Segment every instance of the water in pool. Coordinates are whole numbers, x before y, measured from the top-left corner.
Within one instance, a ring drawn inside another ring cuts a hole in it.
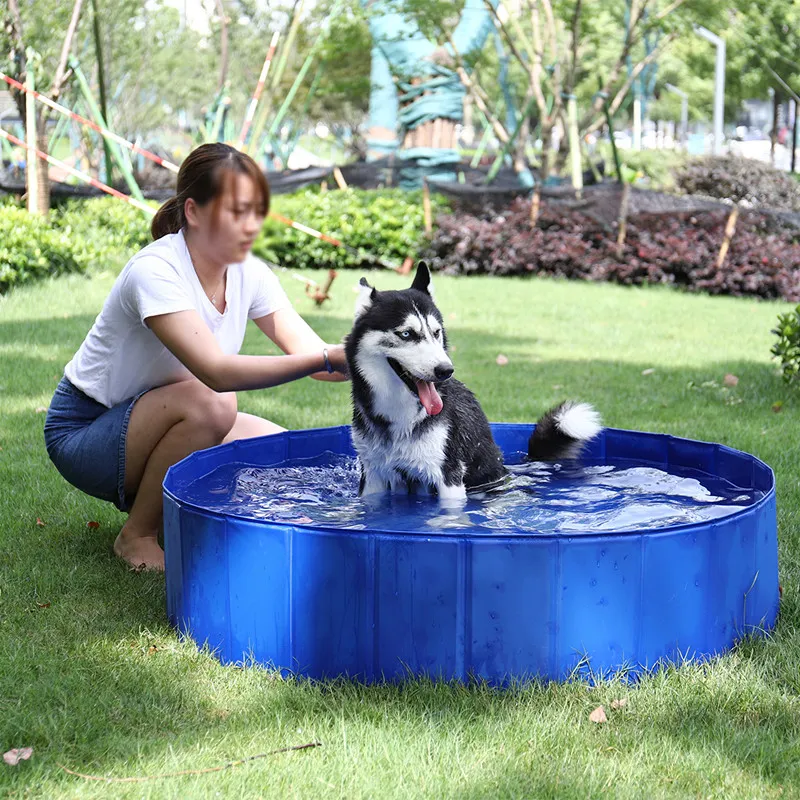
[[[354,457],[328,453],[312,458],[295,460],[271,468],[237,463],[224,464],[187,487],[183,499],[216,513],[279,523],[359,530],[364,529],[429,534],[436,532],[482,534],[516,533],[565,534],[649,530],[713,520],[730,515],[757,502],[764,493],[738,488],[725,480],[695,471],[675,469],[671,472],[632,462],[559,465],[521,462],[521,456],[507,460],[511,476],[501,490],[470,495],[463,509],[443,509],[435,496],[388,495],[366,499],[357,497],[359,470]]]

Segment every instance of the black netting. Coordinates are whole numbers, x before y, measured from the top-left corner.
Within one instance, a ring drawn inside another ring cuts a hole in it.
[[[490,166],[471,167],[467,161],[452,167],[458,179],[454,181],[428,180],[432,189],[448,197],[455,208],[474,213],[484,211],[488,213],[507,207],[518,197],[530,196],[532,189],[521,186],[514,170],[506,166],[499,170],[491,183],[486,182]],[[583,174],[584,186],[579,200],[569,182],[540,186],[542,205],[578,211],[605,225],[613,225],[618,218],[622,196],[622,185],[609,179],[597,184],[594,172],[588,170]],[[730,208],[730,204],[703,195],[678,195],[632,187],[629,199],[628,216],[699,213]],[[366,190],[399,186],[406,163],[392,156],[374,161],[353,163],[339,168],[348,186]],[[275,195],[293,192],[326,181],[333,190],[336,186],[332,167],[310,167],[305,169],[266,172],[271,191]],[[103,196],[103,191],[90,186],[51,182],[52,200],[57,203],[70,198],[87,198]],[[0,192],[20,195],[25,193],[24,174],[16,173],[9,163],[0,166]],[[143,173],[141,187],[145,198],[163,202],[175,193],[162,175],[148,185],[147,175]],[[776,225],[800,229],[800,213],[759,207],[758,211],[773,220]],[[127,184],[117,183],[114,188],[128,194]]]

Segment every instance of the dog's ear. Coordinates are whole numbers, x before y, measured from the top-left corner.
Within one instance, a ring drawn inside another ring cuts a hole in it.
[[[433,286],[430,271],[426,262],[421,260],[418,265],[416,274],[412,284],[411,288],[428,294],[433,298]]]
[[[356,304],[354,317],[357,319],[360,316],[371,306],[377,293],[376,289],[371,286],[363,276],[359,282],[359,295]]]

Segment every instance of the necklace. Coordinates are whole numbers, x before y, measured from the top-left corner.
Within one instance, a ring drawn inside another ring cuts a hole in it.
[[[212,304],[216,309],[217,299],[217,295],[220,289],[225,287],[226,280],[226,276],[224,273],[222,279],[222,284],[217,286],[213,293],[209,294],[208,290],[204,286],[196,267],[195,262],[188,244],[186,241],[186,247],[189,258],[198,280],[201,286]]]
[[[212,305],[216,306],[217,302],[217,295],[221,287],[218,286],[214,291],[213,293],[209,295]],[[208,296],[208,291],[207,294]]]

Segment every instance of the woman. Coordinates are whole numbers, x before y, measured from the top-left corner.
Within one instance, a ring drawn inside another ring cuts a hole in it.
[[[206,144],[191,152],[179,170],[176,195],[161,207],[152,221],[153,242],[134,256],[121,272],[91,330],[69,364],[52,400],[45,424],[45,440],[49,456],[64,477],[83,492],[110,501],[129,515],[114,544],[115,553],[135,568],[164,570],[164,554],[157,540],[162,521],[162,482],[167,468],[192,452],[229,441],[275,433],[284,429],[270,421],[237,411],[236,391],[266,388],[308,376],[323,380],[343,380],[347,374],[343,345],[324,343],[293,309],[273,272],[249,252],[269,209],[269,188],[262,172],[250,157],[225,144]],[[248,317],[287,355],[277,356],[239,356]]]

